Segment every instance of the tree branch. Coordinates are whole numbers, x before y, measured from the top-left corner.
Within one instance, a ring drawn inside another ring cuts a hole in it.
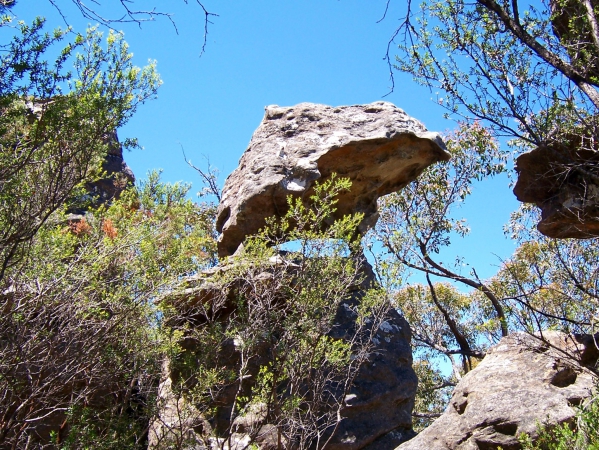
[[[426,279],[428,284],[432,299],[436,306],[443,316],[454,337],[460,348],[460,354],[467,356],[473,353],[473,352],[466,338],[461,332],[458,328],[456,323],[444,307],[439,300],[435,290],[434,286],[431,281],[428,273],[426,273]]]
[[[502,305],[492,291],[487,286],[482,283],[478,282],[457,274],[436,263],[429,255],[425,245],[421,242],[419,247],[425,261],[437,270],[445,274],[449,278],[459,281],[480,291],[490,300],[496,312],[497,316],[500,321],[502,334],[503,338],[509,334],[507,324],[507,320]]]
[[[568,63],[546,48],[532,36],[494,0],[477,0],[478,4],[495,13],[498,18],[512,34],[533,51],[537,56],[560,72],[569,79],[584,92],[597,109],[599,107],[599,92],[595,89],[596,83],[591,84],[575,67]]]

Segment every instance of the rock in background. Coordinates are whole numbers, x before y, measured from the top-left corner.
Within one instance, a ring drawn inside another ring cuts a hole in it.
[[[377,102],[366,105],[333,107],[319,104],[302,103],[294,107],[268,106],[262,122],[254,134],[248,148],[242,156],[238,168],[226,179],[218,211],[217,229],[221,234],[218,245],[220,256],[233,255],[246,236],[257,233],[264,226],[266,217],[284,215],[287,210],[287,196],[292,194],[309,200],[315,180],[324,181],[334,173],[352,179],[351,191],[340,195],[334,220],[351,213],[365,213],[360,229],[363,233],[377,222],[377,198],[399,190],[413,180],[428,166],[438,161],[450,159],[444,145],[437,133],[430,132],[418,121],[388,102]]]
[[[96,179],[85,184],[85,189],[87,193],[83,199],[81,199],[83,203],[74,207],[69,211],[72,215],[70,220],[80,220],[90,207],[96,208],[102,205],[108,205],[114,200],[118,199],[122,192],[128,187],[132,186],[135,182],[135,177],[132,171],[126,163],[123,157],[123,149],[118,137],[117,132],[114,131],[107,134],[104,140],[108,147],[106,155],[102,164],[103,177]]]
[[[518,173],[518,179],[513,192],[519,201],[533,203],[541,209],[541,220],[536,227],[542,234],[554,238],[587,238],[599,236],[599,186],[597,170],[599,166],[599,153],[595,150],[580,148],[582,138],[578,137],[568,146],[551,146],[539,147],[518,157],[516,161],[516,169]]]
[[[542,342],[537,338],[523,334],[515,334],[502,339],[499,344],[492,348],[478,366],[463,377],[456,387],[446,411],[431,425],[411,440],[399,446],[396,450],[443,450],[496,449],[500,447],[505,450],[520,449],[518,437],[521,433],[530,434],[533,438],[538,435],[538,424],[554,425],[572,421],[576,413],[574,407],[590,397],[594,384],[592,377],[580,364],[594,364],[597,359],[597,351],[591,340],[578,337],[557,332],[545,332],[543,336],[551,345]],[[572,361],[565,353],[579,355],[579,361]]]

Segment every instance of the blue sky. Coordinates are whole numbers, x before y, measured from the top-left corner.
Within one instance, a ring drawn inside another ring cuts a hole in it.
[[[286,106],[306,102],[340,105],[368,103],[382,99],[390,91],[389,71],[383,58],[388,40],[399,23],[405,2],[393,1],[385,20],[377,24],[385,9],[386,0],[255,0],[203,1],[206,8],[219,16],[212,17],[205,54],[199,57],[203,34],[203,13],[193,0],[137,0],[133,5],[170,12],[178,30],[165,18],[138,27],[134,24],[118,24],[114,27],[124,32],[137,65],[145,65],[150,58],[158,61],[158,69],[164,82],[157,99],[142,106],[128,125],[118,132],[121,137],[137,137],[145,150],[127,153],[124,157],[138,178],[143,178],[150,169],[162,168],[164,181],[189,181],[194,183],[194,192],[201,189],[200,181],[193,170],[184,163],[181,146],[195,165],[203,165],[205,155],[221,172],[220,183],[233,170],[262,118],[265,106],[271,104]],[[492,276],[499,262],[498,256],[506,259],[514,250],[513,244],[503,237],[502,227],[518,204],[508,186],[508,178],[503,177],[477,184],[473,195],[460,212],[468,219],[473,233],[465,240],[458,240],[441,256],[450,264],[458,254],[475,266],[482,277]],[[443,118],[444,110],[435,103],[436,94],[415,84],[410,77],[395,72],[396,84],[394,92],[384,98],[423,122],[429,130],[442,131],[453,128],[456,124]],[[29,21],[36,15],[46,16],[49,28],[64,26],[64,21],[47,0],[20,0],[13,12],[21,19]],[[91,21],[82,18],[69,0],[57,0],[64,15],[76,31],[83,31]],[[105,8],[101,11],[116,17],[120,12],[117,0],[101,0]]]

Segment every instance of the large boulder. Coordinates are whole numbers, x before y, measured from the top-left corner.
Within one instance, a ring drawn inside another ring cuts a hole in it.
[[[342,419],[326,448],[331,450],[386,449],[392,448],[413,436],[411,415],[417,386],[417,378],[412,367],[411,330],[405,319],[393,309],[389,309],[384,320],[372,334],[372,346],[367,361],[361,365],[348,392],[343,394],[344,406],[341,412]],[[262,449],[277,448],[270,444],[275,427],[267,421],[267,415],[258,408],[250,414],[238,417],[231,423],[231,410],[239,393],[238,380],[221,389],[216,397],[214,413],[210,420],[206,420],[199,409],[175,392],[172,385],[178,382],[177,373],[166,363],[159,389],[158,414],[149,430],[149,448],[155,450],[167,448],[174,442],[183,439],[186,449],[209,447],[218,448],[231,432],[231,449],[245,449],[249,441],[248,433],[253,432],[254,440]],[[193,324],[200,324],[204,319],[194,311],[206,310],[197,307],[200,303],[211,305],[210,311],[222,311],[223,319],[228,314],[234,314],[236,291],[243,288],[243,280],[228,284],[226,290],[214,279],[233,269],[236,263],[232,262],[207,271],[189,279],[189,287],[166,300]],[[339,303],[330,336],[335,339],[356,339],[356,310],[366,290],[375,280],[370,264],[363,260],[361,268],[364,278],[361,283],[351,287],[348,297]],[[213,351],[219,365],[235,371],[240,363],[240,352],[231,338]],[[271,258],[272,270],[267,269],[255,277],[269,280],[280,266],[286,266],[288,270],[294,270],[292,263],[284,256]],[[253,359],[248,369],[248,377],[244,382],[249,396],[253,380],[262,365],[268,365],[268,358],[259,356]],[[193,354],[195,350],[183,342],[184,351]],[[262,348],[261,353],[268,356],[268,348]]]
[[[456,387],[446,411],[431,425],[413,439],[399,446],[396,450],[453,450],[498,449],[509,450],[522,448],[517,437],[522,433],[530,434],[534,439],[538,434],[539,424],[554,425],[572,421],[576,413],[574,408],[590,396],[594,385],[593,379],[582,365],[596,363],[597,351],[592,339],[587,336],[574,336],[556,332],[547,332],[543,335],[545,342],[535,337],[523,334],[515,334],[502,339],[499,344],[492,348],[478,366],[463,377]]]
[[[437,133],[430,132],[418,121],[388,102],[376,102],[371,104],[335,107],[309,103],[302,103],[294,107],[267,106],[263,121],[255,132],[247,149],[240,159],[239,166],[226,180],[217,217],[217,230],[221,233],[218,245],[220,257],[233,254],[246,237],[259,231],[264,226],[266,217],[285,214],[287,207],[287,196],[292,194],[309,200],[315,180],[327,180],[334,173],[352,180],[352,189],[339,197],[335,219],[350,213],[365,213],[359,230],[363,232],[377,222],[377,199],[381,196],[397,191],[413,180],[427,167],[435,162],[450,159],[444,145]]]

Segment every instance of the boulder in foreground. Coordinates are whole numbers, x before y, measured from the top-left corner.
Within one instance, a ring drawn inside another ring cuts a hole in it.
[[[576,413],[575,406],[579,405],[590,396],[594,383],[590,374],[584,371],[580,364],[593,364],[597,359],[597,352],[592,340],[556,332],[545,332],[543,337],[549,344],[529,335],[515,334],[502,339],[499,344],[492,348],[478,366],[463,377],[456,387],[446,411],[431,425],[411,440],[399,446],[395,450],[448,450],[493,449],[515,450],[522,448],[517,437],[522,433],[538,436],[538,424],[555,425],[572,421]],[[568,355],[578,355],[579,361],[568,360]]]

